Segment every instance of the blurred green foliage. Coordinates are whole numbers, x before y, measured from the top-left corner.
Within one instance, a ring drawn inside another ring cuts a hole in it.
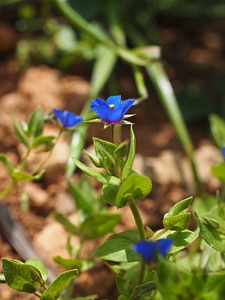
[[[153,0],[130,0],[118,1],[90,0],[78,1],[68,0],[67,3],[80,15],[95,26],[99,27],[121,46],[128,45],[131,47],[156,44],[160,46],[162,42],[157,32],[157,17],[162,15],[166,18],[171,17],[184,18],[188,21],[194,18],[219,18],[225,16],[225,4],[223,0],[199,0],[194,2],[177,0],[163,0],[159,1]],[[10,11],[10,8],[14,14],[15,25],[22,34],[18,44],[17,53],[18,58],[23,66],[35,63],[46,63],[55,65],[59,68],[65,70],[75,61],[79,58],[87,60],[94,59],[97,54],[95,41],[94,41],[78,30],[74,30],[68,21],[62,18],[59,12],[54,7],[55,1],[39,1],[17,0],[2,0],[0,3],[0,14],[4,21],[4,10]]]
[[[182,0],[163,0],[159,1],[153,0],[126,0],[120,1],[88,0],[78,1],[70,0],[65,1],[74,11],[90,24],[94,30],[101,32],[119,47],[131,49],[151,45],[158,45],[165,51],[167,46],[163,45],[163,40],[158,32],[161,22],[170,20],[180,26],[198,31],[196,25],[207,20],[217,19],[222,26],[225,13],[225,4],[223,0],[200,0],[194,1]],[[57,6],[57,0],[40,1],[16,0],[1,0],[0,5],[0,15],[4,19],[4,12],[12,11],[14,15],[13,19],[17,30],[21,33],[17,46],[16,54],[22,68],[35,64],[45,63],[58,68],[63,71],[71,70],[80,61],[85,62],[85,68],[93,67],[93,63],[100,57],[103,50],[99,42],[86,32],[73,25],[71,21],[62,14]],[[177,95],[178,101],[185,121],[195,121],[206,119],[209,113],[214,112],[225,117],[225,106],[224,73],[221,71],[221,75],[216,77],[212,87],[214,96],[218,97],[214,101],[213,97],[204,86],[202,88],[195,80],[190,79],[190,84],[186,85]]]

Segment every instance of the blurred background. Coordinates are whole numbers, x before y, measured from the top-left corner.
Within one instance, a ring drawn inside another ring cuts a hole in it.
[[[200,0],[194,1],[182,0],[125,0],[121,1],[87,0],[77,1],[71,0],[67,2],[76,13],[87,21],[95,29],[105,33],[111,40],[121,47],[135,48],[144,46],[155,45],[160,46],[163,63],[178,99],[181,110],[186,121],[193,122],[205,120],[210,112],[215,112],[225,117],[225,47],[224,43],[225,29],[225,5],[223,0]],[[17,0],[0,0],[0,96],[11,90],[16,74],[12,72],[14,67],[19,72],[23,71],[30,66],[45,64],[58,69],[63,72],[83,76],[90,80],[94,61],[99,55],[99,43],[85,31],[73,24],[70,19],[63,14],[58,5],[60,1],[38,0],[27,1]],[[121,90],[114,79],[129,75],[130,69],[128,65],[119,59],[116,64],[115,72],[107,84],[110,88]],[[6,75],[11,75],[10,80]]]

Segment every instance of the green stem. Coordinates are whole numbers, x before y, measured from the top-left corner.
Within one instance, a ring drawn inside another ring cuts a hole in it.
[[[111,126],[112,130],[112,141],[115,145],[119,145],[121,141],[121,133],[122,125],[120,124],[116,124]]]
[[[0,200],[2,200],[5,196],[9,194],[14,187],[15,185],[15,181],[14,180],[9,183],[9,184],[3,191],[0,195]]]
[[[41,172],[41,170],[45,164],[49,159],[50,158],[55,147],[63,131],[61,128],[58,134],[58,135],[55,140],[54,147],[52,147],[51,151],[49,151],[47,156],[45,158],[35,170],[33,170],[32,174],[35,174],[39,172],[40,170]]]
[[[135,201],[133,199],[129,201],[129,206],[132,212],[137,228],[139,232],[139,235],[141,240],[145,240],[146,238],[146,236],[143,223],[142,220],[142,219],[137,206]]]
[[[160,61],[155,61],[150,64],[146,67],[146,71],[147,71],[155,87],[161,101],[176,131],[178,137],[189,159],[190,164],[192,172],[196,187],[196,192],[198,195],[201,194],[202,188],[200,180],[198,174],[194,158],[193,151],[193,147],[192,142],[181,113],[171,85],[166,73]]]
[[[160,237],[169,230],[165,228],[160,230],[159,230],[155,232],[156,233],[152,236],[151,240],[153,240],[153,241],[158,239]]]
[[[126,61],[132,64],[136,64],[142,66],[146,66],[149,62],[149,61],[140,57],[139,57],[134,53],[128,49],[119,47],[115,43],[110,40],[107,35],[105,35],[103,31],[101,31],[81,17],[76,11],[72,9],[70,5],[68,5],[66,1],[56,0],[53,1],[62,14],[65,16],[67,20],[71,22],[73,25],[77,27],[91,36],[98,42],[102,44],[108,48]]]
[[[73,293],[74,287],[74,283],[72,280],[69,285],[66,287],[65,292],[62,297],[63,299],[64,300],[70,300]]]
[[[133,199],[129,201],[129,206],[132,212],[137,228],[139,232],[140,240],[146,240],[146,236],[145,232],[144,227],[141,216],[135,201]],[[140,271],[138,281],[138,285],[142,283],[144,278],[146,267],[146,265],[144,261],[142,261],[140,267]]]
[[[28,149],[26,154],[22,160],[18,168],[20,172],[23,172],[26,166],[29,155],[31,151],[31,149]]]

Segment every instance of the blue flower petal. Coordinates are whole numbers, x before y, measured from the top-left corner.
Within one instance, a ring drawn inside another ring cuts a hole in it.
[[[166,256],[169,250],[172,246],[173,244],[172,240],[168,239],[160,239],[156,241],[158,250],[160,255],[162,256]]]
[[[121,122],[124,117],[125,114],[135,101],[136,100],[130,99],[126,100],[122,102],[121,100],[121,96],[119,95],[115,95],[117,96],[112,96],[108,97],[106,101],[100,98],[97,98],[91,101],[92,103],[90,107],[102,120],[104,122],[107,124],[116,124]]]
[[[225,159],[225,146],[222,146],[221,149],[222,153]]]
[[[96,98],[95,100],[92,100],[92,104],[95,105],[100,105],[107,106],[107,105],[106,101],[100,98]]]
[[[56,121],[60,123],[60,125],[64,128],[70,128],[75,126],[84,121],[83,120],[83,119],[75,114],[71,112],[67,111],[63,111],[59,109],[53,109],[53,111]]]
[[[141,254],[144,259],[148,262],[152,261],[154,260],[156,244],[153,242],[144,241],[140,241],[132,248],[136,251],[140,254]]]
[[[106,101],[107,105],[113,104],[114,106],[114,110],[120,109],[121,107],[121,96],[119,95],[115,95],[117,96],[112,96],[108,97]]]
[[[54,117],[55,115],[56,120],[60,120],[60,122],[62,118],[63,120],[63,111],[59,109],[53,109]]]
[[[128,99],[122,102],[122,114],[125,115],[129,108],[134,104],[135,100],[131,99]]]
[[[108,109],[107,116],[110,124],[116,124],[120,122],[123,118],[124,115],[122,113],[122,109],[117,109],[119,110],[114,109],[110,109],[109,111]]]
[[[83,119],[81,117],[71,113],[72,112],[64,111],[64,120],[65,126],[63,127],[73,127],[77,125],[83,121]]]
[[[140,241],[132,248],[136,251],[140,254],[141,254],[144,259],[149,263],[151,262],[155,262],[157,258],[157,255],[166,256],[173,243],[172,240],[168,239],[158,239],[160,240],[152,241]]]
[[[92,105],[90,107],[103,121],[104,122],[108,123],[109,121],[107,116],[108,108],[105,104],[105,100],[104,103],[104,105],[100,105],[96,104],[93,100],[92,102]]]

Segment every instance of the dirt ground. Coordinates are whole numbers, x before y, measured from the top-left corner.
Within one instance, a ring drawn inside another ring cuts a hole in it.
[[[160,228],[163,214],[168,210],[171,205],[182,199],[195,193],[189,165],[174,130],[163,109],[150,82],[149,85],[149,98],[139,106],[129,110],[137,115],[132,120],[135,124],[134,129],[137,139],[137,153],[134,165],[135,170],[150,176],[153,182],[153,189],[149,196],[139,203],[144,223],[154,229]],[[1,49],[0,77],[0,152],[7,154],[11,162],[16,165],[23,153],[23,149],[15,137],[13,131],[13,119],[26,120],[29,114],[39,105],[44,112],[55,108],[66,109],[79,114],[83,106],[89,99],[90,83],[86,77],[75,74],[63,74],[58,70],[45,65],[32,66],[21,72],[16,59]],[[3,200],[11,216],[20,222],[31,239],[35,250],[56,273],[61,269],[52,261],[52,257],[57,255],[68,256],[65,249],[66,237],[66,231],[51,217],[51,212],[58,211],[67,213],[71,219],[76,218],[72,199],[68,192],[67,183],[64,176],[65,166],[69,152],[69,137],[65,136],[60,140],[49,161],[46,165],[46,172],[40,182],[30,182],[19,186]],[[208,90],[210,80],[218,73],[225,71],[225,48],[223,40],[224,26],[218,30],[215,23],[209,22],[195,31],[196,36],[191,39],[189,31],[185,33],[173,26],[160,28],[159,33],[164,44],[163,57],[166,69],[176,92],[191,81],[199,83]],[[195,156],[200,177],[203,183],[204,191],[213,194],[219,188],[219,184],[212,175],[210,170],[211,166],[222,159],[221,155],[210,139],[209,125],[206,118],[187,124],[195,149]],[[95,268],[80,275],[76,285],[76,295],[83,295],[98,294],[100,299],[116,299],[114,284],[114,277],[100,261]],[[119,65],[116,72],[121,69],[119,80],[120,91],[124,99],[137,96],[132,79],[127,68]],[[23,259],[13,248],[3,235],[5,229],[1,227],[0,244],[0,257]],[[0,300],[28,300],[37,299],[32,295],[20,294],[3,285],[0,288]],[[102,129],[102,125],[96,124],[90,127],[87,139],[87,147],[91,147],[91,138],[95,136],[108,139],[109,132]],[[134,229],[133,219],[128,209],[121,209],[122,217],[119,229]],[[1,163],[0,168],[0,192],[5,188],[9,180],[6,169]],[[29,196],[30,206],[28,211],[24,211],[19,197],[24,189]],[[97,244],[89,242],[85,248],[86,255],[91,255]],[[46,133],[55,133],[55,127],[49,123],[46,127]],[[76,172],[72,177],[75,182],[79,181],[80,173]],[[37,158],[33,157],[30,163],[30,167],[37,165]],[[128,137],[127,127],[123,133],[124,138]],[[107,93],[102,93],[101,97],[108,97]],[[101,286],[104,279],[104,290]]]

